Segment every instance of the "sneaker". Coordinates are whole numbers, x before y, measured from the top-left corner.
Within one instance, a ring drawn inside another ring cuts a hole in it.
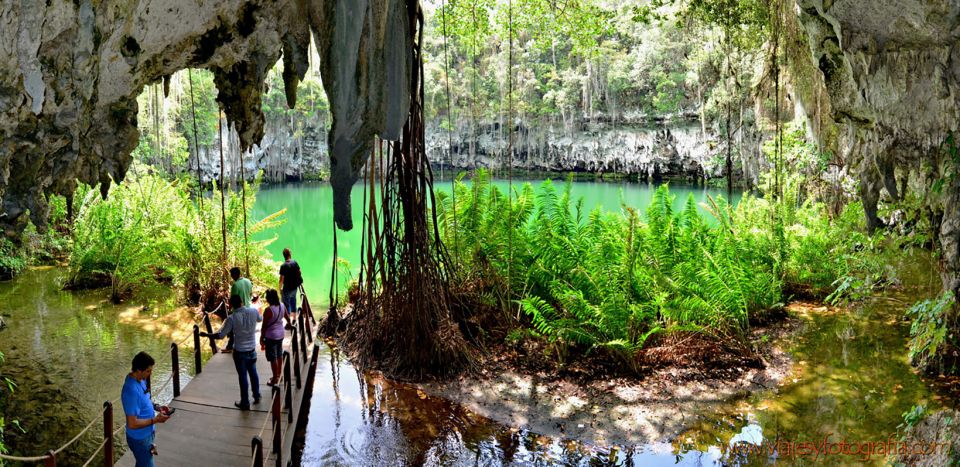
[[[232,353],[233,351],[233,349],[231,348],[222,348],[224,349],[220,349],[220,353]]]
[[[248,405],[244,405],[239,401],[238,401],[234,403],[235,407],[236,407],[242,411],[246,411],[250,410],[250,406]]]
[[[257,396],[258,397],[254,397],[253,401],[253,405],[257,405],[260,403],[261,399],[261,397]]]

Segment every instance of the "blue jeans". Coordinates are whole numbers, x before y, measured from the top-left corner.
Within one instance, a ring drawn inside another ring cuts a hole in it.
[[[136,460],[136,467],[154,467],[154,460],[150,449],[154,442],[155,434],[152,433],[143,440],[136,440],[129,437],[129,434],[126,438],[129,449],[133,453]]]
[[[240,405],[247,408],[251,405],[248,396],[248,389],[252,389],[253,399],[260,399],[260,385],[256,365],[257,354],[255,350],[245,352],[235,351],[232,353],[238,375],[241,395]],[[249,376],[249,385],[248,382],[248,374]]]
[[[281,294],[281,300],[283,304],[287,311],[293,315],[297,312],[297,305],[296,301],[297,297],[297,290],[296,289],[289,291],[283,291]]]

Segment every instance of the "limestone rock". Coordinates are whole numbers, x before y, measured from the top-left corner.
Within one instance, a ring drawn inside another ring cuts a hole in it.
[[[513,145],[514,149],[513,168],[533,171],[615,173],[636,176],[642,179],[679,178],[695,181],[723,176],[725,168],[715,163],[726,152],[721,137],[708,131],[705,135],[697,122],[678,121],[654,124],[593,123],[572,130],[546,125],[527,126],[521,123],[517,125]],[[476,132],[470,127],[458,128],[451,134],[435,125],[427,133],[427,147],[433,162],[457,169],[480,167],[503,169],[509,164],[504,155],[507,151],[507,134],[495,124],[480,125]]]
[[[408,81],[413,64],[412,55],[403,52],[412,50],[411,26],[406,2],[402,0],[333,0],[313,3],[311,9],[311,22],[320,54],[321,79],[328,94],[333,121],[329,137],[331,180],[334,202],[334,216],[337,226],[347,231],[352,228],[349,193],[373,147],[373,137],[378,134],[385,140],[397,140],[410,108]]]
[[[875,207],[883,189],[896,199],[904,194],[898,192],[894,178],[896,171],[916,170],[926,164],[950,180],[949,171],[960,171],[960,164],[938,160],[941,145],[950,133],[960,129],[960,16],[960,1],[888,0],[861,2],[850,0],[796,0],[796,11],[809,45],[810,59],[816,66],[828,96],[829,115],[822,116],[837,130],[829,145],[858,173],[869,228],[880,226]],[[943,188],[938,207],[944,212],[938,239],[943,253],[944,287],[960,292],[960,177],[954,177]],[[816,109],[814,102],[803,102],[805,109]]]
[[[345,161],[334,175],[334,187],[339,187],[338,224],[348,229],[351,221],[342,201],[353,182],[375,134],[394,140],[409,111],[406,77],[412,64],[411,34],[406,0],[354,0],[311,2],[304,0],[11,0],[0,3],[0,211],[0,227],[13,238],[26,226],[26,212],[41,229],[45,226],[46,195],[71,193],[78,181],[100,185],[104,196],[112,183],[123,180],[138,140],[136,98],[147,84],[156,83],[184,68],[207,68],[214,72],[219,102],[232,126],[238,130],[240,148],[252,148],[264,136],[264,117],[259,107],[266,73],[284,52],[284,80],[289,103],[294,105],[296,87],[309,65],[307,53],[311,29],[321,46],[321,65],[335,120],[334,159]]]

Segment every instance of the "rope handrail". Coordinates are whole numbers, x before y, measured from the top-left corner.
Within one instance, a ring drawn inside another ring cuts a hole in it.
[[[39,462],[50,458],[50,453],[40,456],[14,456],[0,453],[0,459],[22,462]],[[83,435],[92,428],[95,423],[100,420],[94,418],[75,436],[69,441],[55,450],[52,451],[53,455],[59,454],[74,443]]]
[[[17,456],[0,453],[0,459],[4,460],[20,462],[40,462],[50,458],[51,452],[55,456],[60,454],[74,443],[87,432],[100,420],[94,416],[86,426],[69,441],[58,448],[40,456]],[[173,374],[172,370],[163,385],[156,391],[150,391],[155,394],[163,391],[173,381]],[[190,334],[176,344],[178,347],[184,344],[188,339],[192,339],[192,334]],[[165,354],[167,357],[160,361],[165,362],[169,360],[172,366],[172,358],[169,354]],[[111,405],[114,405],[122,399],[119,396],[111,401]],[[103,442],[93,455],[95,457],[103,447]],[[98,415],[102,416],[106,408],[102,408]],[[199,319],[195,318],[193,324],[199,323]],[[125,427],[124,423],[121,428]]]
[[[83,467],[87,467],[94,461],[96,457],[105,447],[107,442],[112,441],[105,439],[88,459],[83,465]],[[122,431],[126,428],[125,424],[121,424],[117,429],[113,431],[112,436],[114,438]]]
[[[53,456],[57,456],[71,446],[92,428],[100,419],[94,416],[87,425],[70,440],[58,448],[38,456],[18,456],[0,453],[0,460],[19,462],[40,462],[48,460]],[[160,393],[168,387],[173,381],[174,373],[172,370],[159,389],[151,390],[152,395]],[[104,448],[108,440],[104,440],[82,466],[87,467]],[[259,432],[258,437],[262,436],[273,413],[268,413]],[[112,432],[114,437],[126,428],[125,422]],[[282,372],[276,385],[281,385],[289,380]],[[192,333],[174,345],[179,347],[193,337]],[[172,366],[172,355],[166,354],[164,358],[157,363],[170,361]],[[121,395],[110,401],[110,405],[114,405],[121,401]],[[101,417],[107,409],[106,405],[99,413]],[[298,364],[301,362],[286,360],[291,364]],[[195,319],[193,324],[199,323],[199,319]],[[201,317],[204,312],[200,312]]]

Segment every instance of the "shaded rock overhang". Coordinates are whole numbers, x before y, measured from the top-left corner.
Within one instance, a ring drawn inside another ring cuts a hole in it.
[[[100,184],[102,194],[125,177],[138,139],[136,98],[148,84],[156,83],[187,67],[212,70],[220,104],[229,122],[236,127],[243,149],[260,142],[264,131],[261,97],[267,73],[282,56],[285,90],[289,107],[296,105],[296,90],[309,65],[309,41],[313,38],[320,53],[318,68],[334,114],[330,142],[336,220],[339,227],[350,230],[349,192],[372,147],[374,136],[396,140],[409,113],[409,75],[413,62],[413,20],[419,12],[419,0],[47,0],[4,0],[0,9],[0,225],[7,236],[16,237],[27,224],[27,214],[39,228],[46,224],[47,195],[73,193],[77,183]]]
[[[948,136],[960,129],[960,0],[795,0],[795,12],[807,41],[809,58],[819,75],[814,77],[827,94],[828,103],[803,102],[805,109],[827,109],[810,120],[820,126],[828,147],[852,168],[860,183],[859,188],[869,229],[878,228],[877,203],[883,189],[897,200],[904,195],[897,190],[896,175],[931,168],[947,181],[934,207],[944,214],[939,222],[936,242],[941,252],[944,288],[960,293],[960,176],[956,176],[957,166],[947,167],[939,155]],[[944,173],[945,169],[954,171],[954,177]]]

